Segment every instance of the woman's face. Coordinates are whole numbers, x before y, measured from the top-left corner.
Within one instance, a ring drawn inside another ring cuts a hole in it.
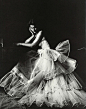
[[[29,30],[31,33],[36,33],[36,27],[34,25],[30,25]]]

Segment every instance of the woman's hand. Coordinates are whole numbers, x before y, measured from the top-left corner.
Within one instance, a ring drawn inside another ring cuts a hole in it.
[[[22,43],[18,43],[15,45],[19,46],[23,44]]]

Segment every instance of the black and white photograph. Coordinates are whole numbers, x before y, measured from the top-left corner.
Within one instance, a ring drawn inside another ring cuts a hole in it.
[[[86,109],[86,0],[0,0],[0,109]]]

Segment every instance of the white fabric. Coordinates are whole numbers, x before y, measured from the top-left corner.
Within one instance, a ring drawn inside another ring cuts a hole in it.
[[[76,66],[76,60],[68,58],[68,56],[66,56],[60,52],[58,51],[63,49],[62,48],[62,46],[66,44],[67,46],[65,47],[69,48],[67,44],[70,44],[68,42],[68,40],[64,42],[57,46],[57,51],[52,49],[48,48],[47,43],[45,44],[46,40],[44,43],[43,42],[41,43],[46,45],[47,46],[44,46],[43,45],[43,49],[38,50],[38,52],[40,56],[36,63],[35,67],[32,73],[32,77],[34,81],[35,75],[39,74],[40,72],[42,76],[43,75],[44,75],[44,79],[42,79],[38,86],[33,89],[33,91],[31,91],[30,95],[26,95],[22,98],[19,101],[20,104],[26,103],[28,106],[28,104],[30,105],[34,102],[38,105],[36,106],[40,106],[44,103],[48,106],[53,107],[51,106],[59,107],[63,107],[71,104],[74,105],[78,104],[79,106],[80,102],[82,105],[86,105],[86,93],[80,89],[82,89],[82,86],[76,78],[72,72],[75,70]],[[69,52],[69,49],[65,49],[64,53]],[[67,65],[67,69],[64,69],[66,68],[62,65]],[[59,61],[60,63],[57,62]],[[46,47],[45,49],[44,47]],[[61,49],[59,49],[60,47]],[[38,69],[38,73],[37,72]],[[42,72],[44,73],[41,73]]]
[[[74,77],[73,71],[75,70],[76,66],[76,60],[72,59],[68,57],[70,49],[68,40],[63,42],[58,45],[57,44],[56,50],[50,49],[48,42],[45,40],[43,40],[41,44],[42,49],[39,49],[38,51],[39,57],[35,62],[35,66],[31,74],[30,80],[28,80],[20,73],[19,72],[15,73],[11,73],[18,70],[14,69],[13,70],[10,74],[6,75],[7,78],[5,78],[1,79],[0,83],[0,87],[1,86],[10,88],[7,86],[8,80],[9,80],[13,78],[10,85],[9,86],[13,85],[15,83],[15,84],[9,91],[8,93],[11,97],[12,96],[20,97],[19,104],[26,104],[29,106],[30,106],[34,103],[38,104],[36,105],[38,106],[42,106],[44,102],[47,106],[52,107],[52,106],[59,107],[63,107],[69,105],[79,105],[81,104],[85,106],[86,104],[86,92],[82,90],[82,86],[75,76]],[[18,79],[16,82],[13,80]],[[20,77],[20,79],[17,78]],[[25,79],[25,81],[23,80]],[[67,55],[64,55],[65,54]]]

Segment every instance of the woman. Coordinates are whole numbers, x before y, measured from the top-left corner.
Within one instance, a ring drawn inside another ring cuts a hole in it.
[[[20,105],[27,104],[27,106],[31,106],[35,102],[37,106],[41,106],[45,103],[47,106],[51,107],[53,106],[58,107],[62,107],[70,105],[72,106],[77,105],[77,106],[81,105],[85,106],[86,104],[86,92],[82,90],[82,86],[73,73],[76,68],[76,60],[72,59],[68,57],[70,49],[70,45],[68,40],[65,41],[57,45],[58,46],[54,49],[56,50],[51,49],[48,43],[45,38],[46,37],[42,37],[42,31],[39,31],[38,34],[34,35],[35,33],[34,25],[30,25],[30,26],[29,30],[31,31],[33,35],[23,43],[19,43],[16,45],[20,45],[29,47],[33,47],[37,44],[39,44],[40,47],[41,45],[41,49],[38,49],[38,55],[39,55],[34,62],[34,66],[31,72],[30,79],[28,80],[22,73],[18,72],[10,75],[15,75],[14,78],[20,77],[16,83],[12,80],[14,84],[14,87],[12,83],[12,89],[10,85],[10,89],[8,93],[11,96],[15,96],[13,97],[19,98],[18,102]],[[4,77],[4,78],[1,79],[0,86],[2,86],[4,87],[7,82],[8,79]],[[31,41],[33,37],[35,37],[33,42],[31,43],[30,44],[30,39]],[[5,76],[9,78],[9,75]],[[41,42],[40,40],[41,38]],[[38,43],[39,42],[41,43]]]

